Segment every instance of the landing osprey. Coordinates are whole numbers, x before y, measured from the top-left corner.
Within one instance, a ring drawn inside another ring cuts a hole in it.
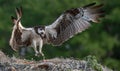
[[[101,9],[103,5],[102,4],[100,5],[94,5],[97,3],[93,3],[79,8],[75,8],[68,10],[67,10],[61,14],[59,18],[54,22],[50,25],[46,26],[38,26],[27,28],[23,27],[20,20],[21,20],[22,14],[22,9],[20,8],[16,8],[16,12],[17,18],[13,17],[13,16],[11,17],[14,24],[14,25],[10,41],[10,45],[13,49],[13,50],[17,51],[20,47],[24,46],[29,47],[33,47],[35,51],[35,54],[36,56],[40,54],[43,56],[45,55],[42,52],[42,48],[43,44],[48,44],[48,43],[53,45],[58,46],[60,45],[72,37],[76,34],[80,33],[85,30],[89,28],[91,26],[90,22],[95,22],[95,23],[99,22],[99,18],[103,16],[103,11]],[[37,50],[37,47],[39,47],[39,50]]]

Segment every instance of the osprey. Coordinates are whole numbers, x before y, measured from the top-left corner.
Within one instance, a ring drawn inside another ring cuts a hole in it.
[[[20,20],[21,20],[22,14],[22,8],[16,8],[16,12],[17,18],[16,18],[12,16],[11,18],[14,24],[12,33],[11,37],[10,42],[9,41],[11,47],[16,51],[19,50],[20,47],[24,46],[29,47],[33,47],[35,51],[35,55],[37,56],[40,55],[44,56],[44,54],[42,52],[42,48],[43,44],[51,44],[57,46],[61,45],[63,43],[75,35],[82,32],[83,31],[87,29],[91,26],[90,22],[95,22],[95,23],[99,22],[99,18],[102,17],[104,12],[101,9],[103,5],[102,4],[98,5],[94,5],[97,3],[93,3],[79,8],[75,8],[67,10],[60,15],[60,17],[50,25],[44,26],[38,26],[27,28],[23,27]],[[36,48],[39,47],[39,49]]]

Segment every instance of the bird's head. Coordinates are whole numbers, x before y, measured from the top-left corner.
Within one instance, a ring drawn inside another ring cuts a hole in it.
[[[35,26],[34,28],[35,32],[43,38],[45,37],[45,26]]]

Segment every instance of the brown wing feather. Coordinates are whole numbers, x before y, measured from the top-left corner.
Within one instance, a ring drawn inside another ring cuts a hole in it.
[[[48,35],[49,43],[50,43],[54,45],[60,45],[70,38],[74,36],[74,35],[83,31],[88,28],[91,24],[90,25],[90,21],[94,22],[98,22],[99,18],[99,16],[100,18],[102,14],[103,16],[103,12],[101,10],[102,5],[95,6],[95,3],[91,3],[93,4],[90,4],[80,8],[76,8],[65,11],[52,25],[46,27],[53,28],[57,33],[56,38],[53,39],[53,37],[49,37]],[[53,35],[55,34],[49,33]],[[50,30],[49,28],[48,30]]]

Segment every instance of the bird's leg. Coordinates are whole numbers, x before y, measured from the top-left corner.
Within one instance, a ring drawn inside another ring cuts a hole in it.
[[[39,47],[39,52],[42,56],[44,61],[45,57],[42,51],[43,41],[44,40],[40,40]]]
[[[34,47],[33,47],[35,52],[35,56],[38,56],[39,52],[37,51],[37,47],[35,39],[33,42]]]

